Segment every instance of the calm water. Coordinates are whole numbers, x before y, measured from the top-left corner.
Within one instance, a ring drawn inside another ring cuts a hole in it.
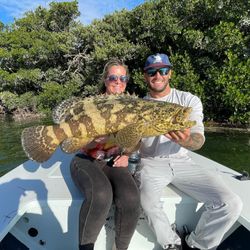
[[[230,132],[231,133],[206,133],[206,142],[202,149],[197,152],[209,158],[238,171],[247,170],[250,174],[250,134]],[[20,139],[21,131],[26,127],[30,126],[45,123],[47,124],[51,121],[45,120],[41,120],[34,122],[17,122],[2,120],[0,120],[0,176],[10,170],[27,160],[27,158],[24,153],[22,149]]]
[[[40,120],[29,122],[16,122],[9,120],[4,120],[0,118],[0,176],[5,173],[17,166],[28,159],[22,149],[21,142],[21,133],[24,128],[29,126],[47,123],[49,123],[49,121],[40,119]]]

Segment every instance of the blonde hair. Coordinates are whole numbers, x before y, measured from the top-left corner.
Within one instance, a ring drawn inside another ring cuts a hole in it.
[[[120,66],[124,67],[124,68],[126,71],[126,77],[127,75],[129,79],[129,70],[127,65],[121,60],[116,58],[113,58],[109,60],[105,65],[100,79],[101,87],[100,93],[105,93],[106,91],[105,81],[108,75],[109,69],[113,66]]]
[[[127,65],[123,63],[124,62],[118,59],[114,58],[110,60],[105,64],[101,78],[101,81],[104,83],[108,75],[109,69],[113,66],[121,66],[125,68],[126,72],[126,76],[130,77],[129,76],[129,70]]]

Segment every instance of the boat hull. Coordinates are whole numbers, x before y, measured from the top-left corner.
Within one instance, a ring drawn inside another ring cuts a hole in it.
[[[84,198],[78,190],[71,179],[69,167],[73,155],[64,154],[59,148],[51,159],[43,164],[39,164],[32,161],[27,161],[8,173],[0,179],[1,188],[0,193],[0,199],[6,201],[4,206],[0,205],[0,240],[4,239],[9,232],[12,235],[20,242],[28,248],[36,250],[42,249],[55,250],[78,250],[78,225],[80,208]],[[175,223],[182,234],[183,225],[187,225],[190,230],[194,228],[203,209],[203,205],[170,185],[166,187],[162,196],[163,208],[167,215],[171,223]],[[144,250],[161,249],[157,242],[154,234],[148,225],[147,220],[142,212],[128,250],[142,249]],[[219,170],[225,176],[225,180],[245,199],[243,189],[250,187],[249,181],[241,182],[233,177],[240,174],[226,167],[205,158],[194,153],[190,152],[191,157],[201,164],[205,164],[210,168]],[[95,245],[95,250],[111,249],[114,242],[115,231],[114,230],[114,205],[112,207]],[[245,210],[242,214],[238,221],[230,231],[228,235],[232,233],[238,226],[243,225],[249,230],[249,218],[243,214],[249,211]],[[250,206],[248,203],[246,209]]]

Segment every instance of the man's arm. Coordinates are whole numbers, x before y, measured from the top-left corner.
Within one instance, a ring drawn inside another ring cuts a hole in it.
[[[194,134],[190,134],[190,135],[186,141],[181,141],[177,142],[182,146],[185,147],[185,148],[190,150],[193,151],[200,149],[204,143],[204,138],[201,134],[197,133],[192,133]]]
[[[187,149],[192,151],[197,150],[201,148],[205,141],[203,135],[199,133],[190,133],[190,129],[186,129],[182,131],[178,131],[170,132],[167,134],[165,136],[173,141],[173,142],[177,143],[183,147],[184,147]]]

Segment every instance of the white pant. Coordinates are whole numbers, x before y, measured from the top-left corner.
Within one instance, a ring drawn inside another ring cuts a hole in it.
[[[201,249],[209,249],[219,245],[224,235],[236,221],[240,214],[242,207],[242,200],[226,186],[218,172],[212,171],[208,171],[194,163],[189,157],[176,158],[178,159],[168,158],[141,158],[142,168],[140,172],[141,192],[141,204],[148,218],[150,226],[152,227],[156,235],[158,243],[164,247],[169,244],[181,244],[179,236],[172,230],[168,219],[162,208],[162,203],[160,200],[164,187],[170,183],[182,191],[204,204],[206,209],[202,214],[196,227],[194,232],[191,233],[188,242],[188,244]]]

